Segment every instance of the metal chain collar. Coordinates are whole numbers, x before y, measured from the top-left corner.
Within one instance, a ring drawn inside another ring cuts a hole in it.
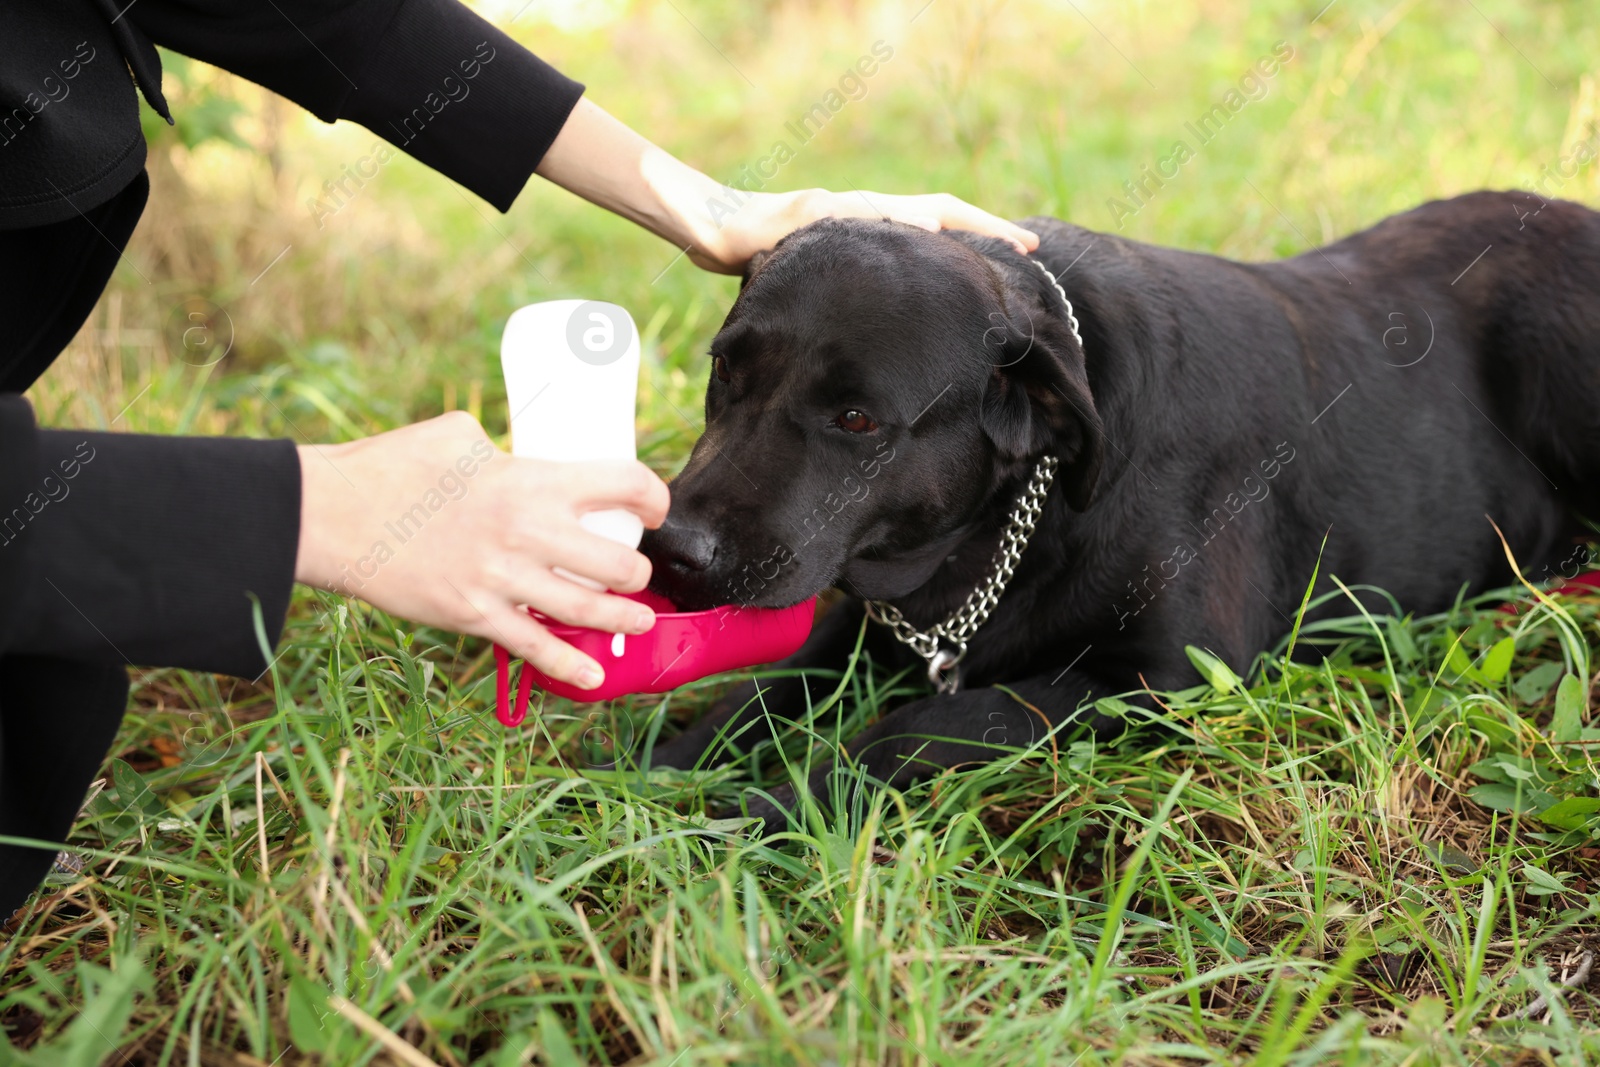
[[[927,631],[919,631],[890,603],[874,600],[865,601],[868,617],[889,628],[894,637],[911,648],[928,663],[928,679],[940,693],[956,693],[960,684],[959,672],[955,669],[967,652],[969,640],[993,612],[1003,594],[1028,543],[1040,515],[1058,463],[1054,455],[1039,459],[1029,484],[1011,516],[985,581],[973,590],[961,607],[944,621]],[[1027,257],[1053,285],[1064,306],[1067,324],[1081,349],[1083,344],[1073,305],[1055,275],[1037,259]]]
[[[954,693],[960,686],[959,672],[954,669],[966,654],[969,640],[990,616],[1003,595],[1039,519],[1058,464],[1056,456],[1044,456],[1037,462],[1028,486],[1012,512],[986,579],[978,585],[954,613],[928,631],[917,630],[896,607],[884,601],[866,600],[867,616],[888,627],[895,638],[907,645],[928,662],[928,678],[940,693]]]
[[[1032,257],[1027,258],[1045,275],[1059,295],[1065,307],[1066,319],[1073,335],[1081,349],[1083,345],[1078,321],[1072,304],[1055,275],[1044,266],[1042,262]]]

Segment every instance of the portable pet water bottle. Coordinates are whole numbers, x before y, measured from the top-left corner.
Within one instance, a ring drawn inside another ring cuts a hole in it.
[[[627,310],[607,302],[570,299],[533,304],[515,311],[505,327],[501,352],[510,416],[513,455],[562,462],[636,459],[635,420],[640,354],[639,334]],[[496,716],[505,727],[524,723],[534,683],[546,692],[577,701],[594,702],[634,693],[662,693],[710,674],[778,660],[797,650],[810,631],[816,598],[782,609],[731,605],[683,613],[665,598],[645,590],[628,596],[656,611],[656,626],[642,635],[611,634],[544,620],[550,633],[601,662],[607,675],[601,686],[587,691],[553,679],[525,663],[512,697],[510,652],[496,644]],[[642,520],[624,508],[586,512],[578,521],[590,531],[636,549],[642,538]],[[600,584],[555,568],[564,577],[599,591]]]
[[[513,455],[553,461],[635,460],[636,402],[641,343],[632,316],[619,305],[599,301],[570,299],[526,305],[511,316],[502,335],[501,357],[510,414]],[[580,517],[582,527],[634,549],[640,543],[643,530],[640,518],[623,508],[588,512]],[[601,584],[556,568],[562,576],[599,591]]]

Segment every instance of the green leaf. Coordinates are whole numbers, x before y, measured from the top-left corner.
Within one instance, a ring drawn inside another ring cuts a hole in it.
[[[1535,773],[1517,766],[1509,761],[1502,759],[1498,762],[1504,774],[1510,779],[1517,781],[1532,781],[1536,779]]]
[[[1458,678],[1477,680],[1481,678],[1479,672],[1475,669],[1459,641],[1451,647],[1446,662],[1448,669]]]
[[[1542,822],[1560,829],[1571,830],[1581,829],[1588,824],[1595,813],[1600,811],[1600,798],[1590,797],[1567,797],[1538,813],[1538,817]]]
[[[1493,645],[1484,657],[1480,670],[1487,680],[1497,684],[1503,681],[1509,672],[1515,653],[1515,637],[1505,637]]]
[[[1534,704],[1542,700],[1564,672],[1563,664],[1556,663],[1544,663],[1536,666],[1522,675],[1513,685],[1513,693],[1522,704]]]
[[[1524,865],[1523,873],[1527,883],[1526,890],[1529,894],[1540,896],[1567,892],[1567,887],[1560,879],[1532,865]]]
[[[300,975],[292,975],[287,999],[289,1028],[293,1044],[299,1050],[306,1052],[322,1052],[333,1032],[326,1022],[332,1013],[325,990]]]
[[[145,782],[142,776],[125,761],[116,757],[112,762],[112,777],[122,810],[158,814],[164,811],[163,806]]]
[[[566,1033],[566,1028],[558,1017],[550,1010],[541,1011],[538,1022],[539,1035],[545,1062],[550,1063],[576,1063],[583,1062],[583,1058],[572,1044]]]
[[[1403,663],[1413,663],[1419,658],[1420,653],[1410,633],[1410,617],[1404,620],[1391,618],[1388,620],[1387,635],[1389,643],[1395,654]]]
[[[1448,707],[1452,701],[1449,692],[1428,686],[1413,687],[1406,695],[1406,706],[1412,710],[1412,714],[1420,721]]]
[[[1482,735],[1492,749],[1512,748],[1524,743],[1519,729],[1507,722],[1502,708],[1497,706],[1491,711],[1482,704],[1462,700],[1457,706],[1464,724],[1470,729]],[[1518,724],[1523,724],[1519,717]]]
[[[1460,849],[1447,843],[1442,842],[1432,845],[1424,845],[1422,851],[1425,856],[1449,872],[1459,875],[1468,875],[1476,873],[1481,869],[1481,865]]]
[[[1509,777],[1506,773],[1504,765],[1500,759],[1491,757],[1473,764],[1468,768],[1468,772],[1478,777],[1492,782],[1509,783]]]
[[[1552,783],[1561,776],[1547,763],[1519,755],[1513,752],[1502,751],[1496,753],[1474,768],[1490,763],[1497,768],[1497,773],[1483,776],[1510,783],[1523,782]]]
[[[8,1039],[0,1038],[0,1048],[10,1056],[0,1058],[0,1062],[19,1067],[94,1067],[112,1061],[107,1053],[117,1049],[132,1017],[136,1003],[152,986],[150,975],[137,955],[129,954],[118,958],[111,968],[79,961],[74,968],[82,1000],[74,1019],[61,1033],[23,1054],[15,1050]],[[35,978],[44,969],[41,965],[29,964]],[[56,979],[49,979],[45,988],[57,988]]]
[[[1239,688],[1242,680],[1224,662],[1212,654],[1193,646],[1186,646],[1186,654],[1202,677],[1215,689],[1221,692],[1232,692]]]
[[[1481,806],[1495,810],[1520,813],[1537,813],[1554,806],[1557,802],[1555,797],[1545,791],[1523,787],[1520,791],[1512,786],[1499,783],[1484,783],[1472,787],[1468,792],[1468,797]]]
[[[1114,697],[1105,697],[1095,701],[1096,710],[1108,717],[1120,719],[1126,719],[1135,709],[1124,701]]]
[[[1580,679],[1569,673],[1564,676],[1557,690],[1554,713],[1551,724],[1552,738],[1560,743],[1578,739],[1582,726],[1582,719],[1586,701],[1585,687]]]

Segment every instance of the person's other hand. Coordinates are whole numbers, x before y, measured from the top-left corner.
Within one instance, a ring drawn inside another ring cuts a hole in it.
[[[1025,255],[1035,250],[1039,243],[1038,235],[949,194],[895,195],[861,191],[838,193],[820,189],[789,192],[741,194],[741,203],[712,233],[690,248],[687,255],[700,267],[718,273],[740,274],[755,253],[771,249],[782,237],[811,222],[828,217],[887,218],[931,230],[950,229],[966,230],[1007,240]]]
[[[639,634],[654,624],[651,610],[624,597],[593,591],[553,573],[556,566],[622,593],[643,590],[651,575],[650,563],[641,553],[584,530],[578,517],[591,510],[625,507],[650,527],[660,526],[669,507],[668,487],[638,462],[554,463],[513,457],[495,448],[477,421],[462,411],[347,444],[300,447],[303,504],[295,580],[356,597],[415,622],[494,640],[550,677],[590,689],[604,679],[600,664],[552,635],[522,608],[524,604],[559,622],[611,632]]]

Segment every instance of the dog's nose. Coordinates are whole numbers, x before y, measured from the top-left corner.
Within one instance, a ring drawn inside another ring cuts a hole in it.
[[[676,521],[670,515],[659,529],[648,532],[643,549],[656,565],[684,572],[704,572],[713,564],[717,550],[716,538],[707,530]]]

